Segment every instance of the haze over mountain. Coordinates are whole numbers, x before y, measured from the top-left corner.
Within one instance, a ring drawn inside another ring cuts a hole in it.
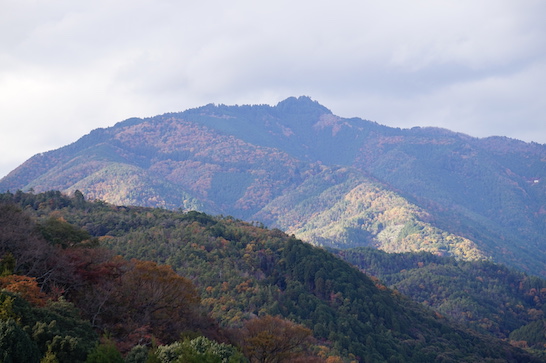
[[[174,209],[192,209],[261,222],[270,227],[277,227],[314,244],[339,247],[373,246],[391,252],[421,250],[468,259],[492,259],[535,274],[546,275],[546,145],[524,142],[502,137],[480,139],[438,128],[397,129],[357,118],[346,119],[336,116],[325,107],[307,97],[287,98],[277,105],[231,106],[210,104],[199,108],[142,119],[129,119],[109,128],[95,130],[74,143],[56,150],[34,156],[0,181],[0,191],[33,190],[37,192],[54,189],[69,193],[79,190],[90,200],[101,199],[114,204],[156,206]]]

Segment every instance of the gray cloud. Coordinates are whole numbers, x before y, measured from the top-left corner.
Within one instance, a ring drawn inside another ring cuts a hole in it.
[[[213,103],[236,104],[276,103],[289,96],[309,95],[340,116],[360,117],[396,127],[438,126],[480,137],[497,134],[546,144],[546,105],[541,98],[546,82],[546,27],[542,17],[546,10],[546,3],[540,0],[512,1],[400,1],[293,1],[259,2],[251,1],[201,1],[101,0],[90,3],[69,1],[41,2],[7,0],[0,5],[0,118],[2,125],[0,136],[0,175],[4,175],[33,154],[62,146],[95,128],[108,126],[131,116],[143,117]]]

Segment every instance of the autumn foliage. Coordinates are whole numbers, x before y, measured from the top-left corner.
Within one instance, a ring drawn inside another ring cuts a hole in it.
[[[267,229],[257,223],[246,223],[230,217],[214,217],[201,213],[134,207],[118,207],[99,202],[90,203],[54,193],[44,195],[17,194],[0,198],[25,198],[24,211],[14,206],[0,208],[0,243],[0,271],[5,275],[0,280],[0,333],[6,332],[0,343],[23,337],[38,349],[43,362],[83,362],[88,358],[123,356],[126,362],[159,361],[168,355],[171,361],[189,362],[338,363],[374,361],[412,362],[493,360],[508,356],[519,362],[533,362],[527,354],[492,338],[484,339],[464,329],[450,325],[447,320],[382,285],[380,289],[365,275],[325,250],[313,247],[276,229]],[[542,285],[529,280],[528,298],[533,301],[542,299]],[[539,330],[537,323],[522,332],[527,336]],[[80,229],[85,229],[100,246],[96,246]],[[55,297],[44,304],[42,292]],[[99,335],[108,338],[99,345]]]
[[[46,294],[41,291],[36,281],[36,278],[27,276],[15,275],[9,275],[0,277],[0,289],[4,289],[10,292],[19,294],[26,300],[32,304],[38,306],[44,306],[47,298]]]
[[[310,346],[312,342],[311,338],[312,334],[311,330],[303,326],[281,318],[268,315],[250,320],[245,323],[244,328],[241,332],[241,344],[246,356],[250,358],[251,362],[268,363],[291,362],[296,358],[300,358],[307,354],[307,350]]]

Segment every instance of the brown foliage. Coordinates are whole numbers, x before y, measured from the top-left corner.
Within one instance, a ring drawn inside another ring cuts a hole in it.
[[[192,314],[200,302],[198,293],[191,281],[175,273],[170,266],[160,265],[150,261],[131,260],[132,268],[121,276],[119,288],[116,293],[115,298],[118,304],[127,308],[125,312],[131,315],[130,320],[139,326],[150,325],[157,336],[171,336],[171,338],[178,338],[176,332],[168,330],[177,326],[182,327],[184,323],[188,324]]]
[[[241,332],[240,340],[240,344],[245,354],[252,362],[271,363],[292,362],[298,359],[307,359],[314,358],[307,352],[312,342],[311,330],[303,326],[281,318],[268,315],[247,321]]]
[[[64,254],[60,249],[49,244],[39,233],[35,221],[18,207],[14,205],[0,203],[0,256],[4,259],[9,255],[13,257],[15,264],[9,271],[1,271],[1,273],[14,273],[27,276],[35,277],[42,291],[50,293],[59,287],[63,289],[73,283],[72,267]]]
[[[16,264],[13,272],[26,275],[45,278],[48,275],[50,268],[56,264],[50,261],[55,259],[53,248],[36,232],[35,224],[33,220],[17,206],[10,204],[0,204],[0,256],[4,256],[9,253],[15,258]]]
[[[159,342],[168,343],[178,340],[182,331],[194,329],[196,322],[202,322],[198,309],[200,301],[198,293],[191,281],[177,274],[170,266],[160,265],[153,262],[136,260],[127,261],[118,257],[100,263],[86,265],[80,258],[77,271],[88,283],[73,296],[78,306],[83,310],[94,325],[100,329],[109,332],[119,341],[123,341],[129,345],[150,343],[153,335]]]

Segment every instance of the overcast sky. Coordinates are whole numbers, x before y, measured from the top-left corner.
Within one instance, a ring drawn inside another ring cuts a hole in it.
[[[290,96],[308,95],[341,117],[359,117],[395,127],[437,126],[479,137],[499,135],[546,144],[546,0],[414,0],[262,1],[76,0],[0,0],[0,178],[33,155],[69,144],[95,128],[107,127],[130,117],[145,117],[197,107],[210,103],[235,104],[275,104]]]

